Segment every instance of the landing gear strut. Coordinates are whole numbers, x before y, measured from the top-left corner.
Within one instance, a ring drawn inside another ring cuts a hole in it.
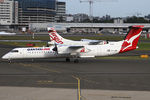
[[[80,60],[76,59],[75,58],[74,63],[79,63],[79,61]]]
[[[33,62],[34,62],[34,59],[30,60]]]
[[[70,58],[66,58],[66,62],[70,62]]]
[[[11,59],[8,59],[9,64],[13,63],[12,62]]]

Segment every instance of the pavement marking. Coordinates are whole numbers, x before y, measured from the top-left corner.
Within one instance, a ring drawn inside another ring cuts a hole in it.
[[[73,75],[71,76],[74,78],[78,81],[77,85],[78,83],[78,100],[81,100],[82,96],[81,95],[81,89],[80,84],[81,86],[80,79],[80,78]]]
[[[79,79],[85,81],[89,83],[97,84],[101,84],[98,82],[86,79],[81,77],[77,77],[73,75],[72,76],[74,79],[79,80]]]
[[[62,73],[59,71],[50,69],[41,67],[42,66],[37,66],[34,68],[37,68],[51,72],[56,73]]]
[[[34,64],[27,64],[21,63],[19,64],[27,67],[29,67],[36,68],[47,71],[59,74],[63,72],[55,70],[54,70],[47,68],[42,68],[44,67],[37,64],[32,65]],[[48,80],[44,81],[37,81],[37,84],[44,84],[42,85],[47,84],[61,85],[77,85],[78,84],[78,89],[80,85],[80,83],[60,83],[56,83],[52,81],[46,81]],[[89,83],[96,84],[101,84],[98,82],[94,81],[83,78],[77,77],[73,75],[71,75],[72,77],[73,78],[77,80],[80,80],[78,79],[85,81]],[[79,90],[80,90],[80,89],[79,88]],[[80,94],[80,93],[79,92],[79,94]]]
[[[76,85],[76,83],[52,83],[50,84],[62,85]]]
[[[41,80],[37,81],[37,83],[52,83],[54,81],[48,80]]]
[[[111,96],[112,99],[131,99],[133,97],[127,96]]]
[[[44,68],[39,65],[35,64],[37,65],[30,64],[26,64],[20,63],[19,64],[24,66],[27,67],[37,68],[43,70],[44,70],[55,73],[62,73],[59,71],[47,68]]]
[[[80,78],[80,79],[85,81],[89,83],[96,84],[101,84],[98,82],[94,81],[83,78]]]
[[[50,84],[57,85],[77,85],[77,83],[57,83],[51,80],[40,80],[36,82],[36,83],[40,85],[41,84],[42,85],[46,84],[44,85],[48,84],[47,85],[49,84],[50,86]],[[53,70],[46,68],[44,68],[39,65],[34,65],[34,66],[31,64],[26,64],[20,63],[20,65],[24,65],[23,66],[36,68],[44,70],[51,72],[57,73],[59,74],[62,72],[54,70]]]
[[[57,83],[53,81],[49,80],[41,80],[37,81],[37,84],[48,84],[61,85],[76,85],[78,83]]]

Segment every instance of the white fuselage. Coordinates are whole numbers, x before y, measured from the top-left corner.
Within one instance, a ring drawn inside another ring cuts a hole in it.
[[[6,54],[1,58],[6,59],[17,59],[32,58],[50,58],[57,57],[61,57],[61,55],[57,55],[57,53],[51,49],[55,48],[53,47],[55,46],[50,46],[52,47],[41,47],[33,48],[35,47],[27,48],[16,48]]]
[[[121,42],[111,42],[107,44],[103,45],[89,45],[85,46],[85,53],[80,53],[80,57],[87,57],[85,56],[93,57],[91,56],[95,57],[102,56],[107,56],[117,54],[120,52],[121,46],[121,45],[123,41],[119,41]],[[87,53],[86,51],[87,49]]]
[[[87,41],[76,41],[65,39],[63,39],[62,45],[83,45],[81,46],[85,45],[89,45],[89,42]],[[48,42],[48,44],[60,44],[54,41],[50,41],[52,42]]]
[[[4,59],[17,59],[32,58],[30,59],[35,58],[52,58],[65,57],[63,58],[69,57],[69,58],[73,57],[72,55],[68,53],[60,54],[52,49],[56,48],[54,47],[56,46],[52,46],[48,47],[41,47],[33,48],[35,47],[27,48],[16,48],[6,54],[1,58]],[[118,42],[111,42],[107,44],[103,45],[85,45],[84,44],[85,52],[80,52],[81,49],[84,49],[82,48],[75,52],[78,54],[78,57],[83,58],[93,57],[100,56],[104,56],[113,55],[119,53],[119,52],[121,48],[121,44],[124,42],[122,41]]]
[[[81,41],[77,41],[61,38],[63,39],[61,39],[58,41],[57,42],[55,41],[48,42],[48,44],[52,44],[52,45],[56,44],[69,45],[79,46],[80,44],[80,46],[89,45],[96,45],[94,44],[98,45],[101,45],[106,44],[106,41],[104,40],[99,41],[101,40],[94,40],[82,39]]]
[[[129,32],[123,41],[113,42],[108,42],[106,45],[105,43],[101,45],[87,45],[91,42],[87,41],[89,42],[84,41],[84,42],[79,41],[76,42],[71,40],[65,39],[55,33],[57,32],[51,28],[49,30],[50,34],[50,39],[55,42],[54,46],[47,47],[43,47],[33,48],[35,47],[29,48],[16,48],[11,51],[2,57],[2,59],[15,59],[32,58],[47,58],[62,57],[67,58],[67,59],[72,57],[79,58],[86,58],[100,56],[107,56],[125,52],[133,50],[137,48],[137,44],[141,34],[144,26],[142,25],[136,25],[132,26]],[[58,45],[55,44],[57,43]],[[93,43],[95,43],[94,41]]]
[[[0,32],[0,36],[3,35],[1,36],[10,35],[16,35],[16,33],[12,33],[4,32]]]

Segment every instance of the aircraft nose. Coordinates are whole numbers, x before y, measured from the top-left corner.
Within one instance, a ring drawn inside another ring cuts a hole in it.
[[[8,59],[7,53],[6,55],[2,56],[2,59]]]

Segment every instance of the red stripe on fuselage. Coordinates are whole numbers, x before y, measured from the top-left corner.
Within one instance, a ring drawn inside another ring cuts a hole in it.
[[[44,48],[41,50],[50,50],[50,48]]]

